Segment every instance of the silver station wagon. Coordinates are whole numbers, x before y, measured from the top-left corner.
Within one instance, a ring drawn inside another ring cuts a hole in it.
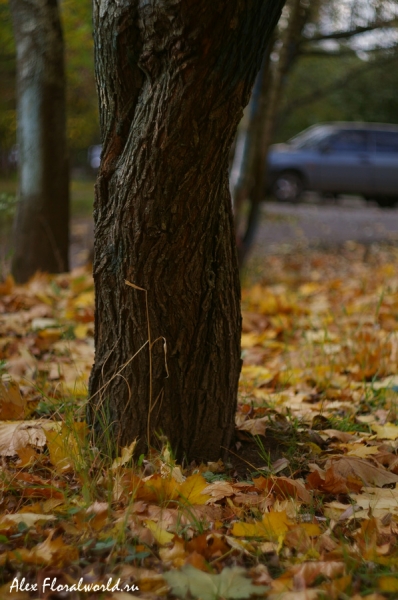
[[[348,122],[346,123],[327,123],[313,126],[291,139],[285,144],[276,144],[271,146],[268,158],[269,180],[272,192],[278,201],[298,202],[305,189],[333,195],[346,194],[360,194],[366,199],[376,201],[382,207],[393,206],[398,200],[398,126],[385,124]]]

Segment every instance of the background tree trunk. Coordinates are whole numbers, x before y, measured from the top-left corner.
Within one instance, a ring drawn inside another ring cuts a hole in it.
[[[102,161],[96,186],[94,275],[96,291],[95,363],[91,374],[89,417],[99,440],[107,426],[110,430],[109,438],[123,445],[138,437],[141,451],[156,443],[155,434],[164,433],[180,458],[216,460],[233,438],[240,359],[240,289],[228,179],[228,152],[260,64],[265,46],[280,15],[283,0],[231,0],[184,2],[177,0],[159,0],[149,3],[133,0],[116,5],[112,0],[95,0],[94,7],[96,70],[103,144]],[[126,285],[125,280],[147,291],[141,291]]]
[[[69,180],[66,135],[64,52],[62,31],[57,0],[10,0],[17,51],[17,97],[18,127],[19,199],[15,224],[15,252],[12,265],[13,274],[18,282],[24,282],[38,270],[50,272],[61,272],[68,269],[69,209]]]
[[[285,8],[287,24],[279,36],[275,36],[267,49],[261,70],[257,78],[255,89],[256,93],[252,96],[247,126],[240,133],[240,146],[248,149],[240,156],[234,157],[235,169],[239,174],[231,184],[231,191],[234,207],[239,263],[243,264],[251,247],[260,216],[260,206],[265,197],[267,186],[267,156],[277,126],[281,100],[287,76],[299,54],[299,46],[305,26],[313,14],[319,10],[319,0],[313,0],[305,5],[301,0],[287,0]],[[272,60],[273,54],[277,54],[277,60]]]

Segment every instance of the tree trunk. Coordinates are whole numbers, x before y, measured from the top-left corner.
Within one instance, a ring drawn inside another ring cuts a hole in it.
[[[247,124],[239,132],[233,164],[236,174],[234,178],[230,177],[230,186],[233,205],[239,265],[243,266],[247,253],[253,242],[259,216],[260,203],[249,202],[249,207],[247,203],[256,184],[254,169],[256,154],[259,150],[259,142],[263,128],[265,99],[268,89],[270,66],[270,56],[273,46],[273,39],[266,49],[261,68],[256,80],[249,107]],[[238,153],[241,148],[241,154]]]
[[[12,265],[13,274],[18,282],[24,282],[38,270],[50,272],[61,272],[68,269],[69,209],[69,180],[66,135],[64,53],[62,30],[57,0],[10,0],[17,51],[17,103],[18,125],[19,199],[15,224],[15,252]]]
[[[231,190],[235,208],[235,221],[238,233],[237,241],[240,265],[243,265],[254,239],[254,235],[259,219],[260,205],[264,198],[268,184],[267,179],[267,156],[277,124],[281,99],[287,76],[299,54],[299,43],[302,37],[302,33],[312,13],[318,9],[318,2],[313,1],[305,6],[301,0],[287,0],[286,5],[287,13],[286,26],[279,38],[274,40],[268,47],[264,62],[256,83],[256,95],[252,97],[247,128],[240,134],[244,140],[240,143],[250,150],[242,156],[242,162],[239,168],[240,174]],[[275,49],[275,40],[279,46],[278,59],[274,65],[271,60],[271,56]],[[249,200],[249,210],[244,204]]]
[[[112,0],[94,0],[96,70],[103,144],[103,155],[96,187],[94,275],[96,294],[95,362],[90,381],[89,421],[93,423],[98,445],[103,446],[107,440],[122,446],[137,438],[141,453],[163,433],[180,459],[216,460],[233,439],[240,361],[240,289],[228,179],[228,152],[260,64],[264,47],[279,17],[284,0],[198,0],[186,3],[180,0],[129,1],[115,4]]]

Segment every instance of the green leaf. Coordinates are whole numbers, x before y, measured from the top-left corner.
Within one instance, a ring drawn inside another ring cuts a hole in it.
[[[265,586],[256,586],[245,576],[246,570],[240,567],[226,568],[219,574],[214,575],[202,572],[188,564],[178,571],[172,571],[164,574],[163,576],[172,589],[173,594],[182,599],[186,598],[189,592],[195,598],[200,598],[200,600],[215,600],[222,598],[226,600],[245,599],[253,595],[263,595],[267,589]]]

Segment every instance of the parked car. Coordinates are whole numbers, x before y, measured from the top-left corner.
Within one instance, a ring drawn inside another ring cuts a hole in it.
[[[94,170],[98,170],[99,166],[100,166],[101,156],[102,146],[100,145],[93,145],[88,148],[88,156],[87,156],[90,167]]]
[[[346,193],[360,194],[367,199],[375,199],[382,207],[393,206],[398,200],[398,126],[386,124],[348,123],[327,123],[313,126],[291,139],[285,144],[278,144],[271,146],[268,158],[269,180],[273,195],[280,201],[298,201],[304,189],[335,195]]]

